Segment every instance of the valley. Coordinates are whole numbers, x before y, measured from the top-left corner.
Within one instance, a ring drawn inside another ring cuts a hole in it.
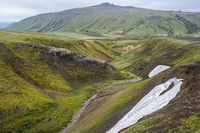
[[[96,6],[66,10],[61,12],[42,14],[25,19],[5,29],[0,29],[0,133],[7,133],[29,132],[34,133],[52,133],[56,132],[65,133],[113,133],[170,132],[200,132],[200,37],[198,33],[200,29],[200,17],[199,13],[190,13],[170,11],[162,11],[138,8],[134,7],[124,7],[111,4],[102,4]]]

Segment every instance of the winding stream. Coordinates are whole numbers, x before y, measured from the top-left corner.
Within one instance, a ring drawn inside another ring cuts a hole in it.
[[[104,89],[114,86],[114,85],[130,81],[140,81],[141,79],[142,78],[138,77],[135,75],[129,72],[124,72],[134,77],[136,77],[136,78],[129,80],[122,80],[109,85],[104,87],[102,87],[95,92],[93,96],[86,101],[85,100],[84,106],[81,107],[78,111],[73,117],[73,119],[71,123],[65,128],[61,131],[58,133],[64,133],[72,127],[77,121],[80,116],[80,115],[89,104],[95,97],[96,99],[96,97],[102,89]]]

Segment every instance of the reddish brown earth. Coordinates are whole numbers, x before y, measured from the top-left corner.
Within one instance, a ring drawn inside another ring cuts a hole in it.
[[[116,52],[112,51],[104,46],[99,42],[95,41],[95,43],[96,43],[104,49],[111,54],[116,54],[114,53]]]
[[[84,42],[84,45],[93,52],[102,60],[108,62],[110,62],[115,61],[113,59],[102,53],[98,51],[91,45],[87,42]]]

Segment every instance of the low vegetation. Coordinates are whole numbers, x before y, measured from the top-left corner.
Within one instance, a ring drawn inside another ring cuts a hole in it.
[[[200,131],[199,124],[199,108],[198,106],[200,101],[198,100],[200,91],[199,90],[199,83],[195,80],[200,78],[199,77],[200,63],[190,63],[190,64],[186,64],[175,67],[159,75],[155,76],[152,80],[156,80],[156,79],[165,77],[165,79],[172,76],[176,76],[180,78],[183,78],[183,85],[181,86],[181,90],[175,99],[172,100],[167,106],[162,109],[143,118],[136,124],[127,129],[124,130],[123,133],[128,132],[132,133],[133,132],[187,132],[198,132]]]
[[[143,97],[155,86],[175,77],[184,78],[180,93],[165,107],[143,118],[136,124],[121,132],[199,132],[199,98],[200,56],[199,52],[200,48],[200,38],[185,38],[153,37],[148,33],[143,37],[129,37],[115,36],[103,38],[96,38],[93,40],[85,40],[71,39],[78,35],[70,34],[71,38],[67,38],[63,35],[61,36],[49,34],[44,34],[16,31],[0,30],[0,103],[0,126],[1,132],[58,132],[69,124],[72,120],[73,116],[89,97],[99,88],[122,79],[133,79],[123,71],[132,72],[144,78],[139,82],[128,82],[104,89],[98,95],[83,112],[77,123],[67,132],[83,132],[91,133],[106,132],[132,108]],[[150,21],[154,21],[158,23],[161,21],[176,21],[176,23],[182,23],[180,27],[176,25],[179,28],[186,25],[190,25],[188,18],[184,17],[186,20],[179,18],[176,20],[168,18],[168,12],[164,17],[152,16],[147,19],[140,19],[136,22],[138,26],[130,30],[126,30],[124,36],[142,29]],[[41,46],[47,46],[55,49],[60,48],[68,49],[81,60],[75,61],[73,56],[59,56],[59,51],[54,50],[52,54],[47,49],[37,48]],[[167,65],[173,67],[151,78],[146,77],[150,71],[158,65]],[[62,21],[57,24],[52,22],[40,31],[51,31],[51,28],[66,26],[62,25]],[[167,32],[169,36],[175,36],[176,32],[173,26],[159,27]],[[102,58],[98,53],[103,55],[112,60],[111,64],[99,60]],[[88,27],[92,32],[99,20]],[[108,25],[108,29],[107,33],[112,32],[117,29]],[[195,32],[197,24],[191,29],[184,28],[184,32],[191,30]],[[119,48],[134,46],[134,48],[124,51]],[[94,57],[89,60],[84,61],[86,56]],[[126,20],[120,20],[121,25],[125,25]],[[113,19],[104,22],[112,24]],[[157,28],[152,27],[155,31],[159,33],[164,31],[157,31]],[[89,44],[90,48],[86,46],[85,41]],[[139,38],[145,38],[143,41]],[[172,11],[171,15],[175,15]],[[93,62],[89,61],[96,60]]]
[[[105,68],[95,67],[94,63],[92,68],[88,63],[76,64],[70,60],[69,62],[67,58],[63,58],[48,54],[48,51],[40,49],[29,47],[29,45],[37,46],[41,45],[52,46],[59,48],[67,48],[76,53],[90,55],[96,58],[96,55],[91,51],[85,48],[82,41],[78,40],[64,39],[61,37],[33,33],[17,32],[2,30],[0,32],[0,83],[1,99],[0,112],[1,132],[57,132],[67,125],[72,119],[72,117],[83,104],[93,93],[97,88],[99,83],[100,85],[111,83],[116,79],[122,78],[121,73],[112,67],[108,65]]]
[[[77,123],[67,132],[84,132],[91,133],[96,132],[98,133],[105,132],[115,125],[131,108],[135,105],[153,88],[157,85],[164,82],[173,77],[183,78],[184,82],[179,93],[176,98],[171,101],[168,105],[161,109],[141,119],[138,123],[123,131],[123,133],[132,132],[193,132],[197,132],[200,130],[198,121],[199,119],[199,89],[198,90],[199,83],[194,81],[199,79],[199,71],[200,67],[199,63],[193,63],[191,64],[187,64],[174,67],[155,76],[137,83],[130,83],[117,85],[107,89],[102,90],[98,96],[91,103],[82,114]]]
[[[25,19],[9,27],[8,29],[15,30],[29,31],[38,32],[43,32],[60,35],[69,36],[73,37],[72,32],[76,32],[78,36],[88,39],[88,37],[82,35],[82,34],[98,37],[117,35],[124,36],[133,36],[142,39],[146,39],[153,36],[172,36],[192,34],[192,33],[197,34],[200,26],[199,21],[200,15],[197,13],[189,13],[170,11],[161,11],[145,9],[134,7],[126,7],[111,5],[105,7],[103,3],[101,5],[89,7],[67,10],[59,12],[53,13],[42,14]]]
[[[199,92],[198,88],[199,84],[197,81],[199,76],[199,63],[188,63],[191,62],[195,62],[200,60],[199,51],[199,39],[194,40],[187,38],[181,38],[177,39],[173,38],[155,38],[151,39],[134,42],[142,45],[136,49],[122,53],[122,55],[118,57],[120,59],[110,63],[123,70],[133,71],[146,78],[151,70],[158,65],[162,64],[171,66],[172,68],[152,78],[144,80],[138,83],[121,84],[101,91],[98,97],[94,99],[94,100],[82,114],[77,123],[67,132],[85,132],[89,133],[96,132],[105,132],[115,125],[118,120],[124,116],[133,106],[153,88],[157,85],[163,83],[169,79],[174,77],[183,78],[184,83],[181,88],[181,91],[176,98],[171,101],[170,104],[158,111],[141,119],[138,123],[122,132],[169,132],[196,132],[200,131],[198,122],[199,118],[199,100],[197,100],[199,96]],[[129,42],[124,41],[122,47],[128,45]],[[111,40],[110,45],[111,46],[116,43]],[[188,123],[191,127],[187,126],[187,121]]]
[[[136,49],[126,52],[125,52],[119,57],[122,59],[116,60],[117,61],[110,63],[117,68],[132,71],[144,77],[148,75],[148,72],[158,65],[163,64],[163,65],[174,66],[189,62],[193,62],[198,61],[200,60],[199,49],[200,49],[199,42],[200,40],[198,39],[195,41],[190,41],[189,39],[179,38],[181,39],[169,38],[163,37],[165,38],[158,38],[143,40],[138,43],[142,45]]]

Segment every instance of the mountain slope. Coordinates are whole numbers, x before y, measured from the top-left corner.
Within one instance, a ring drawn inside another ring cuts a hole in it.
[[[136,43],[137,45],[138,43],[139,47],[135,49],[125,52],[121,54],[120,59],[113,62],[111,64],[116,67],[120,69],[124,69],[132,71],[134,73],[143,77],[147,77],[149,71],[151,70],[158,65],[163,64],[163,65],[172,66],[176,66],[185,63],[199,61],[200,59],[199,48],[200,50],[200,39],[198,38],[192,40],[192,38],[178,38],[180,39],[164,37],[158,37],[160,38],[149,39],[143,40]]]
[[[127,133],[131,132],[135,133],[146,132],[200,132],[199,124],[200,116],[199,117],[200,91],[200,86],[199,82],[200,78],[200,56],[199,52],[200,48],[200,40],[197,38],[184,38],[178,39],[162,37],[163,38],[156,38],[145,40],[138,42],[141,45],[135,49],[125,52],[119,57],[120,59],[113,62],[111,64],[124,70],[125,69],[144,77],[142,81],[134,83],[130,83],[120,84],[113,87],[102,90],[100,93],[83,112],[77,123],[72,128],[67,131],[67,133],[94,133],[101,133],[109,130],[147,94],[156,86],[165,82],[172,78],[176,77],[183,80],[180,91],[176,97],[165,107],[143,118],[136,124],[122,131],[122,132]],[[166,70],[159,74],[148,79],[148,75],[156,66],[161,64],[171,66],[171,68]],[[173,84],[171,84],[169,88],[171,88]]]
[[[126,133],[134,132],[132,133],[149,132],[199,132],[199,122],[200,118],[199,113],[199,106],[200,102],[199,97],[200,92],[199,88],[200,86],[199,82],[200,72],[200,67],[199,63],[190,63],[174,67],[159,74],[151,78],[142,81],[137,83],[129,83],[117,85],[113,87],[106,89],[102,90],[99,95],[95,98],[82,114],[78,121],[67,133],[100,133],[108,131],[111,128],[127,113],[147,94],[156,86],[160,84],[164,83],[168,80],[175,77],[179,78],[183,78],[183,84],[179,93],[168,105],[161,109],[151,114],[144,117],[137,123],[121,132]]]
[[[88,99],[101,83],[101,85],[107,82],[113,82],[114,80],[123,78],[117,69],[105,62],[82,54],[80,53],[86,53],[86,55],[96,56],[93,52],[84,47],[82,41],[78,40],[71,40],[66,38],[55,36],[41,34],[22,32],[16,32],[4,30],[0,30],[0,104],[0,126],[1,132],[57,132],[67,125],[71,120],[73,115],[82,105],[84,101]]]
[[[191,13],[159,11],[139,8],[129,7],[123,7],[107,4],[101,4],[101,5],[90,7],[73,9],[60,12],[52,13],[42,14],[25,19],[15,24],[7,29],[16,30],[28,31],[39,32],[70,32],[92,33],[111,34],[132,35],[149,38],[147,37],[154,35],[166,35],[171,36],[191,33],[195,33],[199,30],[200,22],[200,14],[196,13]]]

